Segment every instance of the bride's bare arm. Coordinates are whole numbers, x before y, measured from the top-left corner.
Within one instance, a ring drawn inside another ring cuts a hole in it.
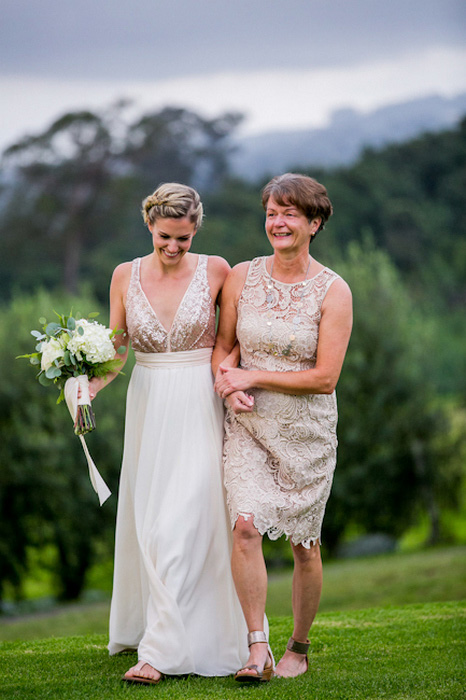
[[[222,292],[219,323],[215,345],[212,358],[212,368],[216,378],[215,387],[217,392],[217,379],[222,376],[225,368],[234,368],[238,366],[240,358],[240,350],[236,335],[237,311],[237,303],[243,287],[249,265],[249,263],[241,263],[232,270],[226,280]],[[230,392],[227,400],[234,412],[251,412],[254,403],[253,398],[242,391]]]
[[[100,390],[112,381],[123,367],[127,359],[129,340],[127,335],[126,316],[125,306],[124,302],[129,283],[131,272],[131,262],[120,264],[114,271],[110,287],[110,328],[124,331],[114,337],[115,357],[121,361],[121,365],[117,371],[110,373],[104,378],[95,377],[90,380],[89,385],[89,391],[91,400],[95,397]],[[125,353],[121,354],[117,352],[118,348],[123,345],[126,347]]]

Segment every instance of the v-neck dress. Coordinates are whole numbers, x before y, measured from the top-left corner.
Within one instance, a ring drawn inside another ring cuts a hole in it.
[[[185,293],[169,331],[160,323],[142,288],[140,278],[140,259],[134,260],[126,301],[127,328],[137,360],[128,387],[124,449],[117,514],[114,579],[110,618],[110,654],[130,648],[137,649],[139,658],[165,674],[228,675],[241,667],[247,657],[246,638],[247,630],[230,571],[231,536],[224,496],[222,471],[223,405],[214,392],[210,361],[215,335],[215,312],[207,277],[207,256],[200,255],[194,275]]]

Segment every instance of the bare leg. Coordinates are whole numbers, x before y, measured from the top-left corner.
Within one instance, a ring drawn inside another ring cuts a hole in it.
[[[146,678],[155,681],[161,680],[162,674],[151,666],[151,665],[143,661],[139,661],[134,667],[132,667],[125,673],[124,678],[130,680],[136,678]]]
[[[293,638],[299,642],[306,642],[312,624],[318,609],[322,586],[322,565],[319,545],[316,544],[307,549],[300,545],[292,545],[293,554],[295,563],[293,576],[292,599],[294,621]],[[279,662],[276,669],[277,674],[283,677],[294,677],[307,671],[307,656],[286,650]]]
[[[233,532],[232,571],[237,593],[249,631],[263,631],[267,588],[267,574],[262,549],[262,537],[253,524],[252,516],[246,520],[243,516],[239,516]],[[261,672],[267,660],[267,644],[261,642],[251,645],[250,654],[247,665],[255,664]]]

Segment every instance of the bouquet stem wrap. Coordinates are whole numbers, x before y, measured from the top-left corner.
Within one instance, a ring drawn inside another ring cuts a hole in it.
[[[65,399],[73,421],[75,424],[78,411],[78,405],[90,405],[89,388],[89,381],[87,375],[81,375],[77,377],[72,377],[67,380],[65,384],[64,391]],[[87,461],[89,470],[89,474],[92,485],[99,498],[100,506],[111,496],[111,492],[104,481],[90,455],[83,434],[78,435],[81,442]],[[78,388],[81,395],[78,400]]]

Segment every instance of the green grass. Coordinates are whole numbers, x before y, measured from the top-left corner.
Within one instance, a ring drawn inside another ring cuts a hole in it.
[[[466,604],[459,603],[437,603],[320,614],[312,632],[309,674],[293,680],[275,679],[258,687],[241,687],[231,678],[205,678],[189,677],[171,678],[156,687],[127,686],[120,681],[121,674],[135,661],[135,654],[109,657],[106,648],[106,635],[96,635],[17,642],[4,642],[0,647],[0,663],[3,670],[0,685],[0,698],[11,700],[110,700],[150,697],[190,700],[252,698],[302,700],[428,700],[434,699],[457,700],[464,697],[464,675],[466,620]],[[291,630],[291,617],[271,618],[271,645],[277,656],[282,652]]]
[[[323,565],[324,579],[320,612],[359,609],[369,607],[392,605],[403,605],[412,603],[461,600],[466,598],[466,546],[426,550],[412,553],[397,553],[359,559],[332,561]],[[291,582],[289,572],[274,576],[268,592],[268,609],[271,615],[291,615]]]
[[[324,562],[324,585],[319,614],[332,611],[356,610],[371,607],[460,600],[466,599],[466,547],[452,547],[441,549],[433,549],[412,553],[382,555],[368,558]],[[109,601],[87,605],[62,605],[49,612],[9,619],[4,617],[0,626],[0,640],[7,641],[40,639],[52,636],[60,637],[107,633]],[[267,612],[270,617],[291,616],[291,572],[271,574],[268,593]]]

